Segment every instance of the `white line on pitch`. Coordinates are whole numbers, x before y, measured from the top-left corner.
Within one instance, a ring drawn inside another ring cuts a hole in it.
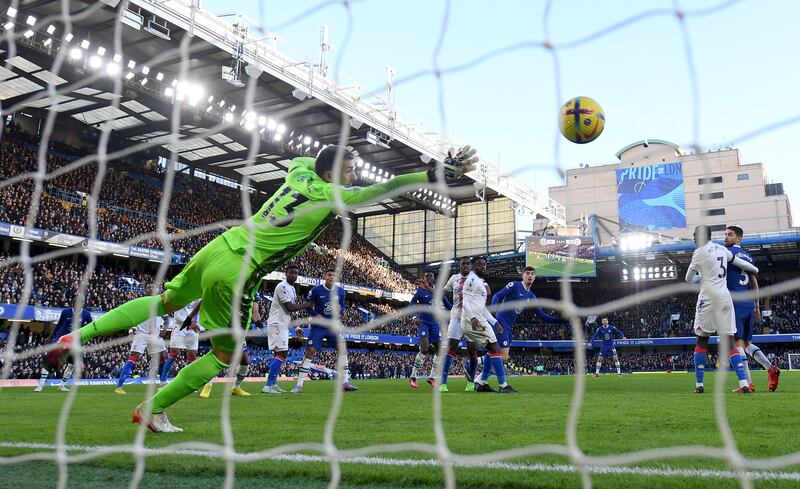
[[[631,475],[650,476],[731,479],[738,479],[740,475],[732,471],[718,470],[639,467],[611,466],[588,466],[588,471],[594,474]],[[470,468],[483,468],[522,471],[573,473],[578,472],[574,466],[565,464],[547,464],[539,463],[531,464],[496,462],[461,464],[456,461],[455,465]],[[432,459],[409,459],[374,457],[352,457],[339,460],[344,463],[396,466],[423,466],[438,467],[441,463]],[[220,458],[220,453],[212,451],[183,449],[144,449],[144,455],[189,455],[213,458]],[[800,481],[800,472],[770,472],[746,472],[749,478],[755,480],[783,480]],[[327,459],[322,456],[299,454],[285,454],[267,458],[271,460],[291,462],[315,462],[328,463]],[[131,449],[111,446],[66,445],[64,448],[69,451],[90,452],[100,450],[108,452],[130,453]],[[0,442],[0,448],[14,448],[55,450],[56,446],[52,444],[19,442]],[[0,465],[6,464],[9,457],[0,457]]]

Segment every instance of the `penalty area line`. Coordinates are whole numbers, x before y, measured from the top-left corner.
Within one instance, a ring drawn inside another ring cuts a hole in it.
[[[720,470],[667,468],[614,466],[586,466],[587,472],[598,475],[627,475],[661,477],[705,478],[727,479],[739,479],[739,474],[732,471]],[[504,462],[462,463],[455,461],[454,466],[466,468],[481,468],[519,471],[542,472],[577,473],[578,469],[572,465],[535,463],[531,464]],[[407,459],[364,456],[338,459],[340,463],[412,467],[440,467],[439,461],[432,459]],[[184,449],[146,449],[142,450],[145,455],[187,455],[211,458],[221,458],[221,454],[216,451]],[[753,480],[777,480],[800,481],[800,472],[791,472],[747,471],[747,476]],[[329,463],[328,458],[318,455],[296,454],[284,454],[264,458],[268,460],[301,463],[313,462]],[[130,446],[104,446],[64,445],[65,451],[90,452],[101,450],[107,453],[132,453]],[[19,442],[0,442],[0,448],[11,448],[53,450],[57,449],[55,444]],[[7,465],[9,457],[0,457],[0,465]]]

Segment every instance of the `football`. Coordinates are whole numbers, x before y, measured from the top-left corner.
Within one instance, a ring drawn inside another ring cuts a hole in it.
[[[605,121],[605,116],[602,107],[595,100],[588,97],[574,97],[561,106],[559,114],[559,130],[564,137],[573,142],[579,144],[584,144],[593,141],[603,132]]]

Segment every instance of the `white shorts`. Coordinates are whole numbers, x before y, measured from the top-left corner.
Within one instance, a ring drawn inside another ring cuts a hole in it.
[[[697,336],[708,337],[714,334],[723,335],[733,335],[736,331],[735,318],[732,301],[726,301],[719,305],[714,305],[705,300],[698,300],[694,322],[694,331]]]
[[[449,339],[462,340],[463,336],[460,317],[451,316],[449,324],[447,330],[447,338]]]
[[[147,350],[149,354],[162,352],[166,350],[166,347],[163,338],[156,336],[140,333],[136,333],[133,340],[130,351],[142,354]]]
[[[177,331],[173,330],[170,340],[170,348],[184,350],[192,350],[197,351],[199,343],[199,333],[195,331],[185,329]]]
[[[480,317],[478,320],[483,329],[477,330],[473,329],[472,322],[469,320],[461,320],[461,326],[464,338],[468,341],[476,343],[479,347],[491,343],[497,343],[496,335],[493,328],[484,317]]]
[[[268,346],[270,350],[277,351],[283,351],[288,350],[288,346],[289,334],[288,325],[277,323],[268,324],[267,329]]]

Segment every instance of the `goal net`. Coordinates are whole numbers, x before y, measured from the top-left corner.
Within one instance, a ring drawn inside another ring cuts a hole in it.
[[[492,485],[478,471],[505,475],[510,486],[522,485],[532,472],[560,483],[591,487],[599,481],[679,478],[695,484],[712,477],[752,488],[755,482],[797,484],[800,451],[761,455],[739,449],[729,413],[742,407],[730,399],[727,375],[709,376],[708,401],[694,409],[719,437],[699,438],[697,444],[637,444],[611,452],[600,450],[586,430],[587,372],[585,319],[699,290],[698,285],[676,280],[598,305],[580,307],[574,297],[573,261],[563,266],[558,299],[503,303],[492,312],[545,307],[569,321],[565,341],[572,341],[571,381],[563,391],[546,394],[559,400],[560,416],[537,418],[537,396],[518,409],[538,420],[522,430],[492,423],[470,411],[471,397],[454,404],[434,388],[424,410],[408,403],[408,416],[393,416],[398,406],[365,405],[357,420],[340,388],[327,392],[322,428],[301,442],[271,434],[269,424],[303,426],[303,396],[265,405],[256,419],[244,419],[234,399],[234,382],[225,382],[212,423],[199,414],[183,416],[184,432],[152,437],[145,424],[118,432],[130,411],[144,399],[143,417],[153,419],[160,386],[154,380],[123,400],[98,398],[97,411],[81,400],[105,364],[125,365],[132,339],[127,328],[104,332],[85,344],[74,343],[67,356],[74,365],[68,394],[33,399],[12,385],[39,374],[45,355],[59,347],[27,323],[56,322],[62,304],[104,312],[147,294],[148,283],[157,294],[182,270],[199,263],[186,278],[179,307],[199,298],[225,303],[226,325],[201,310],[212,326],[198,336],[218,347],[231,340],[230,358],[216,366],[231,381],[249,360],[251,375],[260,358],[244,349],[243,340],[264,339],[268,329],[249,329],[251,306],[267,321],[269,306],[261,279],[282,280],[287,262],[298,264],[301,276],[317,278],[333,267],[337,281],[371,280],[374,303],[343,303],[332,293],[331,320],[315,318],[315,324],[352,335],[409,330],[409,314],[432,313],[441,325],[451,320],[442,306],[395,307],[379,300],[412,295],[414,280],[392,268],[366,237],[359,211],[374,215],[414,206],[451,219],[462,205],[504,191],[555,221],[565,210],[533,193],[528,181],[555,175],[562,183],[567,166],[581,158],[557,132],[554,115],[565,100],[596,85],[575,78],[596,76],[573,68],[578,58],[655,63],[645,49],[635,55],[605,52],[605,42],[631,28],[643,35],[654,25],[676,50],[669,65],[680,90],[669,94],[683,110],[682,145],[697,154],[708,150],[704,113],[725,105],[703,86],[704,70],[715,70],[701,30],[741,14],[739,2],[706,3],[696,9],[668,3],[633,12],[619,11],[604,25],[583,17],[581,28],[565,37],[564,6],[550,0],[535,13],[530,5],[518,5],[541,30],[538,37],[515,32],[453,56],[448,40],[466,30],[479,37],[484,23],[512,21],[513,6],[464,23],[465,4],[445,1],[435,19],[421,19],[420,30],[436,25],[436,46],[419,57],[418,72],[407,69],[370,92],[344,75],[358,28],[392,21],[363,1],[324,2],[274,23],[263,2],[246,15],[214,15],[196,0],[0,1],[2,24],[0,82],[3,127],[0,208],[2,304],[14,310],[1,333],[0,417],[8,427],[28,424],[27,414],[46,407],[37,427],[56,427],[35,442],[0,429],[0,464],[9,469],[51,462],[57,469],[49,483],[63,489],[84,477],[102,477],[104,464],[127,477],[121,485],[146,488],[150,472],[175,474],[174,467],[186,462],[196,474],[212,463],[216,473],[196,481],[234,487],[237,477],[319,480],[319,465],[325,468],[329,488],[351,482],[343,475],[350,464],[373,471],[352,483],[388,487],[397,482],[395,468],[437,471],[427,481],[447,487]],[[508,140],[516,166],[501,166],[483,152],[471,178],[448,184],[448,149],[472,144],[458,132],[501,138],[489,120],[464,128],[485,97],[524,113],[552,139],[529,131],[527,141]],[[398,175],[429,168],[432,181],[416,179],[361,200],[349,184],[344,150],[338,151],[328,177],[335,190],[318,204],[304,207],[309,197],[283,185],[298,158],[312,158],[330,144],[354,149],[353,173],[361,186],[391,182]],[[324,351],[316,374],[341,379],[372,362],[404,378],[396,356],[384,361],[368,348],[356,348],[347,357],[345,337],[338,335],[336,354]],[[548,92],[508,90],[499,80],[514,73],[471,78],[470,72],[511,56],[519,66],[537,63],[536,77],[553,79]],[[282,42],[281,33],[310,28],[327,16],[344,16],[345,33],[337,46],[324,28],[314,58],[299,54]],[[157,379],[164,360],[158,330],[159,301],[150,301],[150,317],[141,328],[148,348],[135,360],[144,376]],[[731,113],[729,142],[736,145],[767,136],[797,121],[796,113],[755,126]],[[445,137],[411,121],[394,103],[412,91],[424,91]],[[283,247],[258,239],[266,229],[281,229],[303,219],[317,224],[303,235],[315,241],[313,254],[300,254],[307,242],[300,238]],[[216,244],[234,248],[236,257],[210,285],[206,262],[189,260]],[[673,200],[664,204],[695,213],[695,221],[719,227],[720,209],[703,189],[693,208]],[[444,255],[436,274],[433,304],[441,306],[457,248],[445,238]],[[629,101],[613,117],[637,119],[662,130],[646,101]],[[797,292],[800,278],[761,286],[760,299]],[[520,442],[474,446],[487,435],[502,437],[509,431],[529,431]],[[563,425],[563,437],[553,443],[537,432],[545,425]],[[440,379],[448,351],[442,340],[431,377]],[[715,174],[717,162],[707,157],[693,179]],[[330,221],[313,217],[327,210],[342,217],[320,234]],[[681,430],[651,418],[649,431]],[[244,423],[268,425],[255,441]],[[372,434],[341,439],[343,427],[360,433],[366,425]],[[790,371],[798,368],[800,353],[787,353]],[[461,441],[458,430],[474,432],[473,446]],[[359,62],[383,67],[384,60],[363,55]],[[425,437],[392,436],[416,431],[424,423]],[[724,335],[716,348],[725,353],[733,347]],[[308,326],[309,318],[295,315],[291,326]],[[79,329],[83,317],[74,313],[68,329]],[[180,397],[170,412],[180,412],[190,402]],[[610,82],[597,80],[600,101]],[[728,355],[721,354],[719,372],[728,370]],[[179,354],[173,372],[190,362]],[[712,305],[715,319],[722,323],[724,311]],[[284,367],[293,377],[305,364]],[[614,120],[609,116],[607,137],[614,137]],[[752,291],[737,295],[738,300],[754,300]],[[266,473],[253,463],[272,463]],[[418,233],[428,233],[424,219]],[[86,476],[87,465],[99,472]],[[218,2],[215,11],[231,7]]]

